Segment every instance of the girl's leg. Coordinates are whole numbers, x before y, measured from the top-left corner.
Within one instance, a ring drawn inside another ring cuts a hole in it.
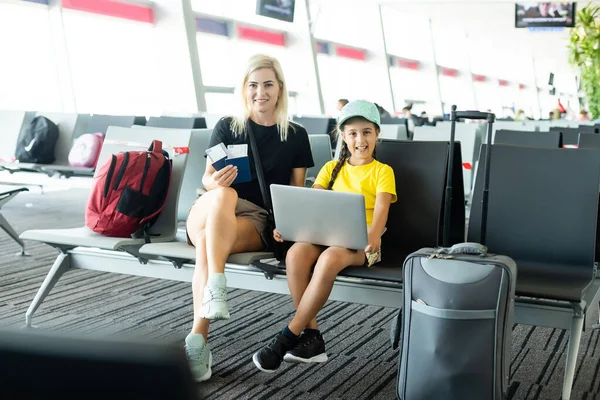
[[[253,355],[253,363],[262,371],[270,373],[276,370],[289,352],[293,352],[298,341],[298,336],[309,323],[315,319],[318,312],[329,297],[335,278],[340,271],[350,265],[363,265],[365,254],[361,251],[357,252],[341,248],[328,248],[322,252],[318,258],[312,277],[304,291],[298,304],[296,313],[290,325],[280,333],[266,346]],[[292,357],[291,361],[312,362],[322,362],[327,359],[323,347],[315,349],[320,357],[314,360],[310,357]],[[306,270],[293,267],[303,283],[307,279]],[[302,289],[302,284],[290,284],[290,290],[294,289],[299,293]],[[300,251],[297,256],[300,257]]]
[[[309,284],[305,291],[299,304],[295,315],[288,327],[294,334],[298,335],[310,321],[314,319],[329,297],[336,277],[340,271],[349,266],[364,264],[365,256],[364,251],[355,251],[343,248],[334,247],[330,247],[323,252],[319,257]]]
[[[286,272],[289,290],[293,300],[296,310],[310,281],[311,269],[315,264],[319,256],[325,249],[324,247],[306,243],[295,243],[289,250],[286,257]],[[307,328],[317,329],[317,324],[316,317],[307,324]]]

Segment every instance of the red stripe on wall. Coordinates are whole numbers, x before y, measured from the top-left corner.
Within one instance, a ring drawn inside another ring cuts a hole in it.
[[[397,62],[399,67],[404,68],[415,70],[419,70],[420,65],[419,61],[404,59],[398,58]]]
[[[336,46],[336,54],[337,56],[359,60],[365,60],[366,58],[366,53],[364,50],[347,47],[341,46]]]
[[[122,3],[112,0],[62,0],[62,7],[66,9],[70,9],[121,18],[143,22],[153,23],[153,11],[151,6],[147,6],[127,3]]]
[[[278,33],[266,31],[249,27],[237,26],[237,30],[238,38],[259,42],[271,44],[279,46],[285,46],[285,35],[282,33]]]
[[[453,77],[457,77],[458,75],[458,70],[451,68],[444,67],[440,67],[440,73],[444,76]]]

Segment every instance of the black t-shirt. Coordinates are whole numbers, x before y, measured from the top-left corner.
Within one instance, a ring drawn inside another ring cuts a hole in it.
[[[268,188],[272,184],[290,185],[292,169],[297,168],[311,168],[314,164],[307,132],[303,127],[290,121],[287,140],[282,142],[277,125],[267,127],[257,124],[250,119],[251,126],[259,151],[266,183]],[[252,181],[236,184],[231,186],[238,194],[239,198],[247,200],[261,207],[265,208],[256,172],[255,164],[249,139],[246,134],[237,136],[231,129],[231,116],[219,120],[213,129],[209,144],[212,147],[222,142],[225,146],[240,144],[247,144]]]

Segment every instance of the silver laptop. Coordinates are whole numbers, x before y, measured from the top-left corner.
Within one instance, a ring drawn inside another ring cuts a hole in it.
[[[333,246],[360,250],[364,250],[368,243],[365,203],[364,196],[360,194],[321,190],[283,185],[272,184],[270,187],[272,199],[274,216],[277,229],[285,240],[297,242],[304,242],[327,246]]]

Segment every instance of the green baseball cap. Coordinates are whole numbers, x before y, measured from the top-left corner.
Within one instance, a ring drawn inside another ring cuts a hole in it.
[[[374,103],[369,102],[364,100],[357,100],[347,103],[342,109],[338,118],[338,126],[342,126],[347,120],[356,117],[361,117],[377,125],[378,129],[381,124],[380,119],[380,115],[378,110]]]

